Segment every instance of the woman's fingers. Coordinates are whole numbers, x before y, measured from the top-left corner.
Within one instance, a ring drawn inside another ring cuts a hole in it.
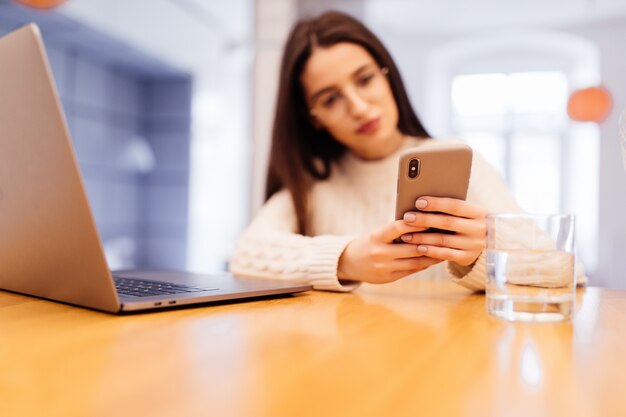
[[[476,260],[484,248],[486,237],[486,210],[480,206],[459,199],[430,197],[419,197],[415,206],[421,211],[405,213],[404,220],[409,226],[433,228],[455,232],[454,234],[438,233],[423,233],[419,234],[413,233],[403,235],[403,241],[417,246],[417,250],[428,257],[452,261],[462,265],[468,265]]]
[[[418,245],[417,250],[427,257],[456,262],[460,265],[469,265],[474,262],[480,253],[480,251],[474,251],[455,249],[444,247],[422,245]]]
[[[421,212],[409,212],[404,215],[404,222],[409,226],[426,229],[430,228],[434,228],[451,231],[464,234],[470,234],[472,235],[484,233],[484,226],[482,222],[477,222],[476,220],[445,214]]]
[[[427,227],[411,225],[402,220],[398,220],[376,231],[371,235],[372,239],[377,241],[386,243],[390,243],[404,234],[423,231],[427,229]]]
[[[422,256],[417,250],[417,246],[403,243],[396,244],[381,242],[371,235],[366,235],[355,239],[348,243],[340,257],[337,268],[337,277],[341,279],[348,279],[376,283],[390,282],[392,273],[396,272],[395,267],[404,263],[396,265],[395,262],[422,258]],[[422,261],[411,264],[410,268],[424,269],[434,261]],[[404,227],[396,230],[416,230],[412,227]]]
[[[374,258],[375,257],[390,259],[399,259],[420,257],[424,255],[417,250],[416,245],[412,244],[401,243],[397,244],[386,244],[378,250],[380,253],[374,254]]]
[[[474,250],[484,248],[484,239],[478,239],[465,235],[456,234],[434,233],[427,232],[429,233],[412,233],[406,234],[401,237],[402,241],[411,245],[427,245],[457,249]]]
[[[419,257],[421,258],[404,259],[400,259],[393,262],[392,267],[393,272],[391,274],[392,277],[399,275],[403,276],[423,270],[431,266],[442,262],[442,260],[434,258],[426,257]]]
[[[468,265],[478,257],[484,246],[485,234],[484,218],[471,218],[475,215],[481,215],[483,209],[460,200],[427,197],[426,207],[443,213],[433,213],[426,211],[407,213],[403,220],[398,220],[383,227],[372,233],[353,240],[346,247],[340,258],[337,273],[338,278],[353,279],[375,283],[389,282],[415,272],[423,270],[444,260],[451,260],[463,265]],[[419,233],[431,228],[437,228],[455,232],[454,234],[436,233]],[[391,243],[402,236],[407,240],[403,243]]]
[[[433,212],[440,212],[459,217],[472,219],[477,218],[482,218],[486,216],[487,212],[483,207],[460,199],[437,197],[426,197],[420,197],[416,202],[416,208],[422,211]]]

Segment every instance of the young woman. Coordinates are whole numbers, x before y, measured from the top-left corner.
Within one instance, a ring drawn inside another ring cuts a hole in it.
[[[484,290],[486,273],[484,250],[485,244],[485,215],[493,211],[520,211],[511,194],[492,168],[479,155],[474,156],[467,201],[429,196],[420,197],[415,204],[421,212],[407,213],[403,220],[393,221],[398,156],[405,149],[432,141],[411,107],[397,67],[381,42],[361,23],[345,14],[329,12],[314,19],[301,21],[294,26],[284,49],[266,189],[266,203],[240,240],[231,260],[231,271],[236,275],[280,278],[309,282],[317,289],[347,291],[354,289],[360,282],[387,283],[412,274],[425,277],[451,277],[455,281],[473,290]],[[417,233],[432,227],[453,231],[455,234]],[[399,236],[405,243],[392,243]]]

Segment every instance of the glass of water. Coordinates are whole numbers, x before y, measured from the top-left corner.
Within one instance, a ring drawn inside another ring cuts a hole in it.
[[[487,217],[487,270],[488,278],[486,290],[487,309],[490,314],[507,320],[541,322],[560,321],[572,318],[575,306],[575,250],[574,239],[575,219],[573,215],[561,214],[542,215],[536,214],[492,214]]]

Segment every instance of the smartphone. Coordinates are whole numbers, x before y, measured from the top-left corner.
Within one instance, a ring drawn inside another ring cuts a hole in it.
[[[396,220],[402,219],[405,213],[411,211],[419,211],[415,206],[415,201],[421,196],[447,197],[465,200],[467,194],[472,162],[472,150],[469,146],[462,143],[447,143],[432,143],[408,149],[402,153],[399,160],[395,216]],[[452,232],[432,228],[423,232],[454,233]]]

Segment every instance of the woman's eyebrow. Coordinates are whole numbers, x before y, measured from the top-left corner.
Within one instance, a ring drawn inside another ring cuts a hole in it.
[[[366,70],[370,69],[376,64],[370,63],[366,63],[368,64],[365,64],[356,69],[352,74],[352,76],[356,76],[358,75],[362,72]]]
[[[311,103],[315,103],[319,98],[321,96],[327,93],[333,92],[337,90],[337,88],[332,86],[328,87],[323,88],[312,95],[310,99]]]

